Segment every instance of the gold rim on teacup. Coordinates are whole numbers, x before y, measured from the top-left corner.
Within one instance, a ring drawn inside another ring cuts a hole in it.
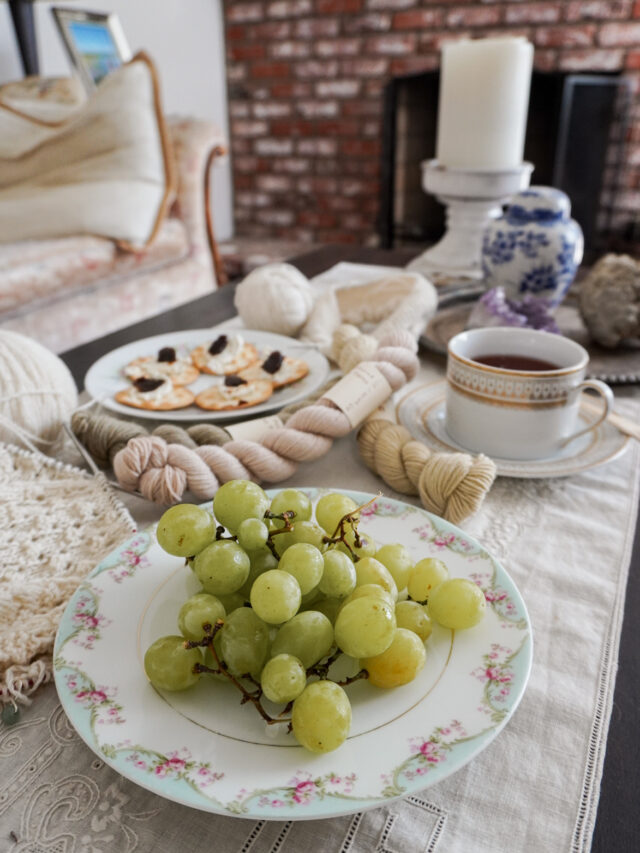
[[[560,450],[569,442],[594,429],[605,420],[613,406],[613,394],[605,383],[584,378],[589,358],[587,351],[575,341],[550,333],[523,328],[494,327],[463,332],[452,338],[448,345],[447,378],[446,430],[456,442],[472,450],[506,458],[543,458]],[[587,388],[595,390],[603,399],[603,410],[599,419],[576,431],[580,392]],[[497,367],[477,359],[498,355],[543,360],[559,366],[539,370]]]

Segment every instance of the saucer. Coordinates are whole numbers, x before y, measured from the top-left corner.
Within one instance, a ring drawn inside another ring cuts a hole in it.
[[[540,478],[569,476],[599,466],[616,458],[626,449],[630,438],[606,421],[594,430],[570,443],[555,455],[540,460],[515,460],[494,458],[498,475],[519,478]],[[416,387],[399,400],[396,406],[396,416],[398,423],[405,427],[414,437],[436,452],[453,451],[472,452],[453,441],[445,430],[445,401],[446,381],[441,380]],[[579,413],[579,419],[585,427],[595,418],[584,406]]]

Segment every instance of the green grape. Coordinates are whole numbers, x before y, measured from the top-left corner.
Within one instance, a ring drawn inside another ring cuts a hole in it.
[[[346,515],[352,513],[359,507],[351,498],[346,495],[338,493],[331,493],[320,498],[316,506],[315,511],[316,519],[319,525],[325,530],[328,535],[333,535],[341,519]]]
[[[194,504],[178,504],[165,511],[159,521],[156,533],[158,543],[165,551],[174,556],[187,557],[198,554],[207,545],[214,540],[215,532],[215,523],[213,518],[207,510]]]
[[[200,648],[185,649],[184,645],[185,641],[183,637],[174,635],[162,637],[153,642],[146,652],[144,658],[144,669],[149,680],[156,688],[172,691],[184,690],[196,684],[201,674],[193,672],[195,664],[204,662]]]
[[[339,611],[343,601],[342,599],[327,597],[316,601],[313,605],[314,610],[323,614],[328,618],[332,625],[334,625]]]
[[[369,673],[368,682],[377,687],[386,688],[397,687],[408,683],[414,679],[420,670],[424,667],[426,660],[426,653],[424,645],[420,638],[412,631],[404,628],[398,628],[389,647],[383,652],[377,656],[361,659],[360,664]]]
[[[339,685],[329,680],[321,680],[308,685],[294,702],[292,712],[292,730],[297,741],[304,747],[314,753],[326,753],[339,747],[347,738],[351,723],[351,707],[346,693]]]
[[[432,623],[425,607],[417,602],[406,600],[396,604],[395,609],[396,622],[398,626],[412,631],[424,642],[428,639],[432,632]]]
[[[319,550],[323,552],[326,546],[323,540],[325,533],[315,522],[309,521],[294,521],[291,531],[279,534],[273,537],[273,543],[279,556],[282,556],[287,549],[292,545],[298,543],[307,543],[315,546]]]
[[[348,603],[359,598],[369,596],[373,596],[386,603],[393,609],[395,606],[395,600],[393,594],[388,591],[378,584],[371,583],[367,583],[355,588],[340,604],[340,609]]]
[[[268,570],[277,568],[278,564],[278,560],[271,552],[268,548],[262,548],[256,551],[251,551],[247,552],[250,560],[250,569],[247,579],[239,591],[245,600],[248,601],[250,597],[251,588],[256,578],[261,574]]]
[[[229,614],[238,608],[244,606],[246,600],[248,600],[248,595],[246,598],[245,598],[240,591],[227,594],[220,594],[216,596],[223,605],[227,615]]]
[[[264,695],[271,701],[277,703],[287,703],[296,699],[303,691],[307,682],[306,670],[299,659],[292,655],[286,654],[278,654],[271,658],[265,665],[261,674],[261,685]]]
[[[240,589],[248,577],[250,568],[250,560],[245,551],[234,541],[222,539],[213,542],[197,555],[194,565],[195,572],[205,591],[215,595],[232,593]]]
[[[207,593],[197,593],[186,600],[179,611],[178,620],[178,627],[185,639],[196,641],[200,640],[206,635],[202,625],[209,624],[212,628],[218,620],[224,620],[226,613],[224,606],[220,600],[214,596]]]
[[[220,486],[213,499],[213,509],[215,517],[219,523],[235,534],[242,521],[248,518],[254,518],[263,519],[270,502],[264,490],[254,482],[246,480],[232,480]]]
[[[453,578],[442,582],[432,591],[429,600],[428,610],[432,619],[445,627],[453,629],[465,629],[477,625],[483,618],[486,608],[486,600],[484,594],[478,585],[465,578]]]
[[[404,545],[396,543],[384,545],[374,554],[375,558],[381,562],[388,570],[391,574],[396,584],[398,590],[404,589],[407,585],[410,573],[414,565],[410,553]]]
[[[269,624],[280,624],[292,618],[298,611],[301,601],[301,594],[298,582],[290,573],[277,569],[266,571],[255,580],[251,590],[250,599],[251,605],[259,617]]]
[[[342,651],[355,658],[368,658],[382,653],[391,643],[396,630],[396,622],[393,607],[373,596],[364,596],[345,604],[338,615],[335,625],[335,641]]]
[[[424,558],[417,562],[410,573],[407,585],[408,594],[414,601],[423,602],[428,601],[431,591],[450,576],[446,565],[442,560],[434,558]]]
[[[317,586],[316,586],[307,593],[302,595],[301,600],[300,610],[304,610],[315,609],[313,606],[314,602],[320,598],[321,594]]]
[[[350,528],[345,535],[345,539],[354,554],[360,558],[367,556],[373,557],[376,553],[377,547],[376,543],[369,534],[359,534],[359,545],[355,545],[356,535]],[[336,549],[345,553],[351,556],[351,553],[343,542],[337,542]]]
[[[297,542],[287,548],[277,565],[280,570],[288,572],[295,577],[298,582],[303,596],[313,590],[319,583],[322,576],[324,567],[323,556],[316,546],[303,542]]]
[[[281,626],[272,644],[272,654],[290,654],[300,659],[303,665],[307,669],[329,654],[334,642],[334,631],[331,622],[323,613],[313,610],[309,610],[297,614]]]
[[[304,492],[294,489],[285,489],[274,496],[271,502],[270,511],[275,514],[281,514],[286,511],[294,511],[296,521],[310,520],[312,516],[312,505],[310,500]],[[278,529],[284,526],[284,521],[277,519],[273,519],[274,525],[274,529]]]
[[[249,674],[258,680],[263,667],[269,655],[269,631],[268,627],[251,608],[243,607],[237,609],[227,616],[224,626],[216,637],[217,642],[214,646],[232,674],[237,677]]]
[[[325,552],[323,556],[323,573],[319,585],[320,591],[329,597],[343,598],[351,593],[356,585],[356,569],[350,557],[337,549],[332,549]]]
[[[265,522],[257,518],[247,518],[240,523],[237,532],[237,536],[238,542],[242,548],[248,551],[258,550],[264,546],[268,538],[269,530]]]
[[[355,564],[356,578],[356,586],[360,586],[371,583],[376,584],[382,587],[393,596],[394,601],[397,600],[398,592],[395,582],[391,574],[385,566],[376,559],[372,557],[364,557]]]

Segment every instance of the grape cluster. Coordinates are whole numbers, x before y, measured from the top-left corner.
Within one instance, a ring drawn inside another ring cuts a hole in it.
[[[270,499],[261,487],[251,481],[233,480],[220,487],[213,500],[213,516],[207,509],[191,504],[176,505],[165,512],[158,525],[157,538],[164,551],[185,558],[203,589],[183,603],[178,616],[178,634],[159,638],[147,650],[143,664],[151,684],[163,690],[183,690],[195,684],[203,673],[233,682],[269,723],[287,721],[299,743],[314,753],[329,752],[342,744],[350,731],[351,707],[344,686],[362,677],[378,688],[392,688],[411,682],[426,663],[426,643],[432,631],[432,619],[447,628],[460,629],[475,626],[483,617],[487,601],[478,586],[465,578],[451,578],[443,561],[429,557],[414,563],[406,547],[399,543],[379,545],[358,530],[360,508],[349,496],[335,492],[321,497],[314,510],[305,492],[288,488]],[[343,654],[359,661],[359,673],[338,683],[331,678],[331,665]],[[268,715],[261,698],[286,707],[276,717]]]

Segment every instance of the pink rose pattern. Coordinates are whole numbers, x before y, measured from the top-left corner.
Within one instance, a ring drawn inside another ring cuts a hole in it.
[[[181,780],[185,781],[192,787],[200,791],[205,791],[218,781],[223,778],[224,774],[212,770],[209,763],[205,763],[194,761],[188,749],[184,747],[170,752],[165,756],[133,745],[128,741],[124,741],[115,748],[114,753],[123,749],[128,751],[126,761],[131,763],[136,769],[160,779]]]
[[[441,531],[436,528],[432,522],[427,521],[421,525],[411,530],[416,533],[422,542],[428,542],[436,547],[439,552],[443,552],[448,550],[466,557],[471,561],[480,559],[486,557],[486,552],[464,538],[450,532]]]
[[[235,814],[247,813],[248,809],[248,802],[258,797],[257,806],[261,808],[276,809],[286,806],[299,806],[304,807],[328,797],[348,797],[353,790],[357,777],[355,773],[344,775],[330,773],[320,777],[315,777],[309,772],[299,770],[284,786],[264,791],[250,791],[244,788],[240,789],[234,801],[226,807]]]
[[[514,603],[505,590],[495,584],[493,574],[488,572],[484,573],[475,572],[469,576],[482,590],[488,603],[502,620],[501,627],[505,628],[523,630],[526,626],[526,621],[519,613]]]
[[[80,593],[76,600],[72,620],[75,629],[71,639],[72,643],[86,649],[93,650],[95,642],[101,638],[101,629],[111,624],[111,620],[97,612],[98,608],[96,597],[93,593],[87,590]]]
[[[511,648],[496,643],[492,643],[488,654],[483,655],[482,664],[475,668],[470,674],[484,684],[483,702],[478,706],[478,710],[489,716],[494,723],[500,723],[507,713],[506,703],[509,697],[514,677],[514,670],[510,667],[515,654]]]
[[[120,563],[116,566],[108,570],[108,574],[116,583],[120,583],[127,578],[133,576],[138,568],[149,566],[151,561],[144,554],[149,546],[149,540],[147,536],[140,536],[135,538],[128,543],[128,547],[120,552]]]
[[[121,714],[123,709],[115,700],[117,693],[117,688],[100,685],[95,685],[86,678],[83,673],[77,671],[66,675],[66,683],[76,702],[90,712],[95,722],[99,725],[124,723],[126,721]],[[68,662],[67,666],[72,665]]]

